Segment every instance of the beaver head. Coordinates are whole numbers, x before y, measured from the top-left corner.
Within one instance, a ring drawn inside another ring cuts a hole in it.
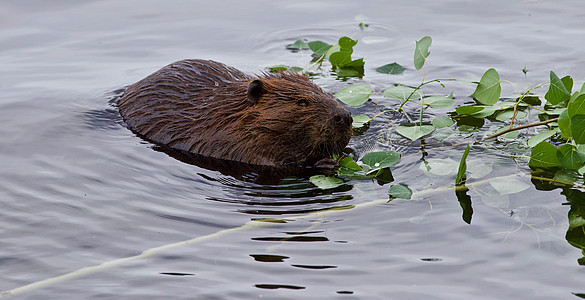
[[[321,159],[329,157],[333,153],[340,154],[348,143],[351,136],[352,115],[336,101],[331,94],[326,92],[310,81],[307,76],[293,73],[281,73],[262,76],[258,79],[251,81],[248,86],[246,96],[246,107],[241,110],[241,116],[237,123],[246,128],[248,132],[241,138],[249,140],[257,145],[249,145],[251,151],[257,151],[267,158],[274,161],[278,164],[302,164],[311,165]]]
[[[178,149],[202,155],[260,165],[279,166],[312,165],[334,153],[340,153],[348,143],[352,133],[351,127],[352,119],[350,113],[337,102],[330,93],[323,91],[305,75],[284,72],[253,77],[218,62],[199,60],[185,60],[170,65],[131,86],[120,99],[119,106],[121,114],[132,129],[150,140]]]

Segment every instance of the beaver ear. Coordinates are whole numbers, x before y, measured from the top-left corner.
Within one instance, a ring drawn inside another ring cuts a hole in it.
[[[247,96],[248,102],[249,102],[253,105],[257,103],[262,95],[264,94],[264,91],[262,81],[258,79],[256,79],[249,84],[247,91]]]

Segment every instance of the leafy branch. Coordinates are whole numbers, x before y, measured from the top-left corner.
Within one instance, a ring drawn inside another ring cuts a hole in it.
[[[358,107],[370,101],[371,95],[381,95],[385,98],[399,101],[397,107],[387,107],[379,105],[383,111],[371,117],[364,114],[354,115],[353,127],[359,128],[374,120],[379,116],[389,112],[402,114],[410,123],[398,125],[395,130],[398,134],[414,142],[418,140],[422,141],[437,130],[454,126],[462,127],[454,122],[462,118],[481,120],[481,124],[488,122],[496,122],[507,124],[494,133],[475,139],[479,142],[505,137],[512,137],[527,128],[542,126],[547,126],[547,130],[539,132],[528,139],[527,146],[531,148],[529,166],[533,168],[552,167],[573,170],[585,175],[585,83],[579,91],[573,91],[573,80],[569,75],[561,78],[551,71],[549,81],[541,83],[523,92],[519,91],[514,83],[501,79],[497,71],[493,68],[488,69],[476,83],[461,79],[447,78],[426,79],[432,38],[426,36],[415,42],[413,58],[415,70],[422,70],[422,81],[415,87],[398,84],[391,85],[380,92],[374,90],[371,85],[363,83],[349,85],[335,94],[338,99],[349,106]],[[341,77],[349,76],[358,77],[363,76],[364,59],[352,59],[353,48],[359,41],[343,36],[334,46],[321,41],[304,42],[299,40],[288,48],[296,50],[309,49],[313,52],[313,63],[303,71],[321,68],[327,60],[331,65],[331,70]],[[426,109],[449,109],[455,105],[453,93],[446,95],[425,95],[423,89],[428,85],[437,83],[445,89],[447,82],[455,82],[475,84],[475,91],[469,96],[477,103],[470,105],[460,105],[446,116],[437,115],[425,123]],[[342,159],[338,175],[344,177],[366,176],[376,178],[388,177],[383,170],[391,167],[378,168],[376,164],[384,161],[384,155],[400,159],[400,155],[391,151],[377,152],[375,161],[363,158],[357,162],[349,158]],[[394,62],[376,68],[377,72],[392,75],[401,74],[407,69],[398,63]],[[515,87],[518,97],[513,101],[501,99],[502,83],[508,83]],[[417,103],[419,108],[416,112],[419,118],[413,119],[409,114],[413,112],[406,107],[408,103]],[[531,112],[537,113],[540,121],[519,125],[520,120],[526,122]],[[536,90],[548,86],[543,101],[540,96],[534,94]],[[393,191],[403,189],[396,187]],[[320,183],[315,183],[319,186],[325,186]],[[338,185],[344,182],[336,181]]]

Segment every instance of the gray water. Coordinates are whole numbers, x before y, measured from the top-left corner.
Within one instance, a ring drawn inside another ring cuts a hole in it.
[[[580,86],[585,78],[585,7],[581,1],[255,1],[16,1],[0,2],[0,292],[42,281],[18,294],[25,299],[293,299],[571,299],[584,292],[585,269],[576,261],[584,255],[565,240],[569,207],[560,189],[538,191],[527,175],[514,178],[531,186],[521,194],[495,195],[487,185],[471,191],[474,212],[471,226],[461,219],[461,208],[452,190],[423,191],[453,182],[422,175],[417,146],[391,141],[392,135],[383,130],[390,117],[380,118],[365,135],[354,137],[349,145],[357,155],[389,147],[409,154],[392,168],[394,180],[422,193],[414,200],[396,200],[386,203],[388,187],[366,180],[354,180],[337,189],[322,192],[304,179],[290,179],[280,185],[260,185],[188,164],[171,157],[126,129],[112,103],[124,88],[169,63],[184,58],[204,58],[220,61],[249,73],[258,73],[273,64],[308,66],[311,57],[309,52],[292,53],[285,46],[298,39],[323,40],[332,43],[345,34],[360,40],[354,55],[366,58],[366,77],[349,79],[349,83],[368,82],[380,89],[396,82],[417,86],[422,76],[411,65],[414,41],[429,34],[433,39],[427,77],[478,79],[487,68],[495,67],[502,77],[525,89],[547,80],[549,71],[572,76]],[[526,163],[516,165],[506,152],[486,151],[474,158],[493,163],[493,177],[527,173]],[[445,89],[431,86],[429,93],[455,92],[459,104],[468,101],[474,86],[454,83]],[[117,262],[148,249],[205,236],[210,238],[163,249],[152,256]],[[392,77],[374,72],[375,67],[395,61],[409,68],[403,75]],[[262,223],[267,226],[222,232],[261,218],[289,218],[285,223]],[[316,82],[334,93],[348,84],[329,76],[317,76]],[[460,158],[460,149],[429,151],[432,158]],[[77,270],[115,261],[83,276],[57,277]],[[367,16],[368,31],[359,31],[356,15]],[[514,97],[514,88],[504,84],[503,96]],[[332,213],[310,213],[329,208],[350,208]]]

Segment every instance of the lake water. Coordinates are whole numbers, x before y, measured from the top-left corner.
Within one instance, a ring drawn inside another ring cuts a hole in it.
[[[462,220],[461,207],[452,188],[446,188],[454,179],[429,177],[420,172],[419,144],[410,144],[387,129],[391,116],[378,118],[364,135],[354,137],[349,145],[357,155],[390,148],[406,154],[392,170],[395,181],[418,191],[414,200],[395,200],[386,204],[388,187],[368,180],[351,180],[338,189],[321,191],[305,179],[289,179],[279,185],[261,185],[188,164],[160,152],[125,127],[111,102],[126,87],[165,65],[184,58],[204,58],[220,61],[249,73],[259,73],[267,66],[278,64],[308,66],[310,52],[293,53],[285,47],[299,38],[334,43],[344,34],[359,39],[354,56],[366,58],[365,78],[347,80],[351,83],[369,82],[379,90],[395,82],[417,86],[422,76],[412,66],[413,42],[428,34],[433,38],[427,78],[465,78],[477,81],[485,70],[494,66],[502,77],[524,89],[548,80],[548,71],[572,75],[579,87],[585,78],[585,8],[581,1],[475,1],[213,1],[8,1],[0,2],[0,289],[27,299],[449,299],[574,299],[585,292],[585,268],[577,262],[584,254],[565,240],[570,206],[560,188],[543,190],[531,182],[525,162],[515,164],[508,152],[486,149],[472,153],[470,159],[489,161],[493,170],[486,178],[509,177],[529,186],[523,193],[497,195],[489,185],[480,185],[469,192],[474,206],[471,225]],[[432,86],[427,93],[455,93],[457,105],[468,101],[474,85],[454,83],[444,88]],[[409,68],[402,76],[375,73],[374,68],[395,61]],[[461,158],[461,148],[434,149],[429,145],[427,158]],[[314,81],[334,93],[348,84],[331,76],[319,76]],[[367,16],[368,31],[360,31],[355,16]],[[376,111],[373,104],[352,110],[353,114]],[[514,88],[504,84],[503,97],[514,97]],[[250,222],[265,218],[287,220],[283,222]],[[327,213],[310,213],[329,208],[346,208]],[[140,256],[144,250],[168,245]]]

